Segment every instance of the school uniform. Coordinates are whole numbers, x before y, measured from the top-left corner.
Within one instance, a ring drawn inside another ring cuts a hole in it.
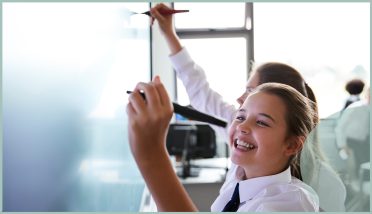
[[[209,87],[204,70],[193,61],[186,48],[173,55],[169,56],[171,62],[176,71],[176,75],[183,83],[189,96],[191,105],[198,110],[227,120],[228,124],[227,128],[215,127],[214,128],[223,139],[228,139],[228,128],[233,120],[236,112],[236,109],[234,105],[224,102],[222,96],[220,95]],[[322,172],[322,180],[317,180],[313,178],[309,183],[319,195],[320,205],[323,210],[328,211],[344,211],[345,209],[344,203],[346,196],[346,192],[345,187],[337,174],[332,170],[324,165],[322,161],[312,157],[313,158],[310,162],[314,165],[312,169],[317,170],[314,173]],[[234,180],[238,167],[232,163],[226,177],[225,184],[236,183]],[[329,197],[327,190],[333,194],[331,195],[337,195],[337,197]],[[326,190],[320,189],[325,186],[331,187]],[[313,174],[313,171],[308,171],[307,174]]]
[[[240,203],[237,212],[261,211],[261,212],[284,211],[304,211],[315,212],[319,211],[319,200],[317,194],[312,188],[291,175],[289,167],[288,169],[278,174],[242,180],[240,175],[239,177],[239,170],[236,171],[236,174],[232,180],[221,188],[220,193],[210,208],[212,212],[220,212],[231,199],[236,183],[239,183],[239,191]],[[242,170],[240,167],[238,169]]]
[[[337,122],[335,129],[336,136],[337,140],[337,145],[340,149],[347,145],[347,139],[349,138],[359,142],[364,142],[369,143],[368,138],[369,140],[370,124],[369,126],[370,105],[364,100],[355,102],[348,107],[342,112],[341,116]],[[368,152],[369,154],[369,149]]]

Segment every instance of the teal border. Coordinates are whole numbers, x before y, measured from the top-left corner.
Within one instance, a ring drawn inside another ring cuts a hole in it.
[[[371,124],[372,120],[371,113],[371,103],[370,105],[370,134],[372,133],[372,129]],[[371,46],[372,48],[371,43],[371,27],[370,30],[370,60],[371,58]],[[371,206],[372,202],[371,191],[370,192],[370,211],[372,210]],[[370,75],[370,86],[369,91],[370,89],[370,95],[372,90],[371,87],[372,87],[371,84],[372,77]],[[371,149],[370,147],[370,163],[371,161],[372,147]],[[371,169],[370,172],[370,179],[371,181],[372,174]],[[370,2],[370,12],[372,8],[372,5]],[[371,13],[370,15],[370,26],[371,24]],[[371,143],[372,141],[370,137],[370,139],[370,146],[372,143]],[[371,63],[371,60],[370,61]],[[371,71],[370,72],[371,74]]]
[[[28,3],[43,2],[175,2],[166,0],[162,1],[134,1],[112,0],[105,1],[101,0],[81,0],[77,1],[71,0],[56,1],[50,0],[24,1],[26,0],[1,0],[1,3],[6,2],[4,3],[11,2],[23,2]],[[281,1],[268,0],[250,1],[245,1],[233,0],[229,1],[227,0],[223,1],[219,0],[211,1],[212,0],[207,1],[205,0],[202,2],[278,2],[276,3],[285,2],[332,2],[354,2],[352,3],[359,2],[371,2],[371,0],[358,0],[354,1],[348,0],[330,0],[324,1],[320,0],[316,0],[308,1],[310,0],[300,1],[291,0]],[[1,110],[0,115],[0,128],[1,126],[0,135],[1,139],[0,139],[1,163],[3,162],[3,119],[3,108],[2,104],[3,102],[2,97],[3,99],[3,95],[1,92],[0,99],[1,104],[0,109]],[[0,190],[1,194],[0,199],[0,209],[2,213],[3,207],[3,165],[1,164],[0,171]],[[2,56],[0,61],[2,66],[0,70],[1,80],[0,86],[2,91],[2,81],[3,61]],[[2,37],[2,20],[0,24],[1,26],[1,40],[0,47],[2,51],[3,42]],[[193,0],[177,0],[176,2],[197,2],[199,1]],[[2,3],[0,6],[0,14],[2,18]],[[370,74],[370,85],[371,87],[372,77]],[[370,204],[372,204],[372,197],[370,197]],[[74,213],[86,213],[84,212],[71,212]],[[372,120],[372,118],[370,115],[370,125]],[[372,127],[370,126],[370,134],[372,131]],[[8,212],[11,213],[22,213],[20,212]],[[53,212],[42,212],[45,213],[55,213]],[[370,171],[370,177],[372,177],[372,173]],[[38,212],[28,212],[31,213],[40,213]],[[370,3],[370,12],[372,7]],[[372,148],[369,153],[372,154]],[[127,212],[120,212],[123,213],[129,213]],[[371,42],[370,44],[370,50],[371,48]],[[370,87],[370,93],[372,90]],[[113,211],[108,213],[114,213]],[[8,213],[7,211],[3,213]],[[370,18],[371,21],[371,15]],[[369,142],[372,143],[372,141]],[[371,212],[371,207],[370,210]]]
[[[3,163],[3,116],[2,118],[3,112],[3,107],[2,103],[4,102],[2,101],[3,95],[3,87],[2,80],[3,62],[3,57],[1,57],[1,70],[0,68],[1,81],[0,85],[1,87],[0,104],[1,102],[0,111],[0,128],[1,126],[0,135],[1,137],[0,144],[1,155],[0,153],[1,160],[1,163]],[[0,190],[1,194],[0,199],[0,208],[2,212],[3,210],[3,164],[1,164],[0,175],[0,179],[1,183],[0,184]],[[3,50],[2,47],[3,40],[2,39],[2,22],[3,24],[2,20],[0,24],[1,26],[1,41],[0,46],[2,51]],[[3,5],[1,3],[0,7],[1,21],[2,19],[2,7]]]

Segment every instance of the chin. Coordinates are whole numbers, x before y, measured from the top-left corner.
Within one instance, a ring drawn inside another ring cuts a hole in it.
[[[243,164],[243,160],[242,159],[238,157],[233,154],[232,154],[231,158],[231,162],[235,164],[235,165],[239,165],[239,166]]]

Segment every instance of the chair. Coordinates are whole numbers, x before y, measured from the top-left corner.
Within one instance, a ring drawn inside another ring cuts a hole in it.
[[[354,139],[348,139],[347,144],[348,148],[352,151],[352,156],[354,160],[353,175],[353,180],[354,186],[352,186],[354,195],[354,197],[349,204],[349,209],[353,211],[365,211],[369,210],[370,204],[369,198],[370,196],[370,187],[369,189],[370,181],[370,149],[369,134],[365,141],[358,141]]]

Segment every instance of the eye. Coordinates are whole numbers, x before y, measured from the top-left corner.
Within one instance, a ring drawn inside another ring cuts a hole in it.
[[[259,120],[255,122],[257,123],[256,124],[262,127],[270,127],[268,124],[260,120]]]
[[[240,121],[244,121],[245,119],[245,117],[243,116],[237,115],[239,116],[236,116],[235,120]]]
[[[251,87],[247,87],[246,89],[246,93],[248,93],[248,94],[254,91],[255,88]]]

